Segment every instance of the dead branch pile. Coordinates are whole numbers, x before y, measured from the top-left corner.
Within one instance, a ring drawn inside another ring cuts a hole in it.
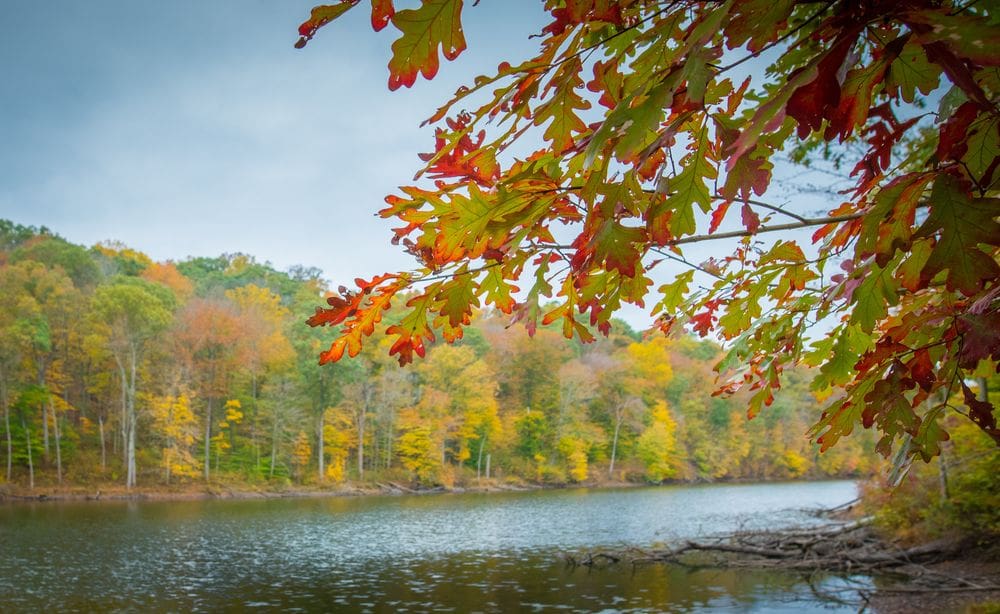
[[[625,562],[637,565],[656,563],[673,563],[693,567],[736,567],[795,571],[809,573],[826,571],[850,574],[893,576],[906,584],[881,590],[929,591],[1000,590],[996,578],[968,578],[949,575],[930,569],[926,566],[954,558],[961,552],[963,545],[947,539],[911,547],[902,547],[881,541],[871,529],[872,518],[864,518],[856,521],[813,528],[801,528],[777,531],[742,531],[699,541],[686,541],[671,548],[653,549],[630,548],[625,550],[594,552],[566,556],[567,563],[573,566],[599,567]]]

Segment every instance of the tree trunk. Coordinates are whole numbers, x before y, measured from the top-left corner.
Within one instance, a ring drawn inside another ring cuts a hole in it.
[[[616,416],[615,427],[613,437],[613,443],[609,468],[609,478],[613,479],[614,465],[615,465],[617,444],[621,425],[623,418],[623,410],[619,410]]]
[[[29,469],[29,489],[34,489],[34,472],[30,432],[27,424],[22,415],[22,426],[25,432],[28,465]]]
[[[48,460],[49,450],[48,414],[47,406],[44,402],[41,406],[43,437],[43,456],[46,461]],[[45,373],[46,369],[43,363],[38,363],[38,374],[37,376],[39,388],[45,389]]]
[[[318,425],[318,481],[323,483],[325,475],[325,469],[324,432],[324,411],[321,410],[319,414]]]
[[[120,431],[122,447],[123,461],[127,467],[127,447],[128,399],[127,376],[125,366],[116,355],[116,361],[119,368],[119,372],[121,384],[121,410]]]
[[[488,481],[491,475],[491,454],[486,454],[486,463],[485,476]]]
[[[273,421],[272,436],[271,459],[270,464],[269,475],[270,479],[274,477],[274,471],[276,460],[278,442],[279,422],[278,416],[274,415]]]
[[[392,446],[394,438],[393,426],[392,425],[394,421],[394,415],[390,419],[390,424],[387,431],[386,444],[386,456],[385,465],[386,469],[391,469],[392,453]]]
[[[136,440],[137,418],[135,405],[136,389],[137,367],[138,358],[136,349],[133,347],[130,353],[129,378],[127,392],[127,426],[126,455],[127,467],[126,486],[129,490],[136,485],[136,455],[135,444]]]
[[[251,393],[253,417],[252,422],[252,439],[254,448],[256,472],[259,476],[260,470],[260,446],[258,438],[258,413],[257,390],[257,376],[255,372],[251,374]]]
[[[206,481],[210,481],[210,467],[211,459],[210,455],[211,439],[212,411],[212,398],[208,397],[206,405],[206,417],[204,443],[204,477]]]
[[[359,419],[358,426],[358,443],[357,456],[359,480],[364,480],[364,445],[365,423],[365,413],[363,412]]]
[[[367,415],[369,410],[372,396],[374,392],[370,384],[365,384],[363,396],[363,402],[356,419],[358,438],[357,458],[358,466],[358,480],[364,480],[364,439]]]
[[[53,418],[53,431],[55,446],[55,450],[57,473],[57,483],[61,485],[62,483],[61,447],[61,442],[59,422],[59,418],[50,397],[49,404],[49,411]]]
[[[481,476],[481,467],[483,455],[486,439],[486,435],[484,434],[481,440],[478,454],[477,465],[477,482]]]
[[[0,373],[0,404],[2,404],[6,437],[6,480],[9,482],[12,476],[12,436],[10,423],[8,393],[4,374]]]
[[[106,449],[105,426],[103,416],[98,416],[100,440],[101,446],[101,466],[102,474],[106,469]]]

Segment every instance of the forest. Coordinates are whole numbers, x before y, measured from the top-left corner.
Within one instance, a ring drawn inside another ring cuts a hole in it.
[[[873,469],[872,438],[864,431],[824,453],[805,434],[815,419],[818,400],[809,389],[812,374],[805,369],[792,372],[770,408],[748,422],[745,398],[713,396],[720,346],[691,336],[644,336],[617,319],[610,335],[590,344],[564,340],[557,328],[541,327],[533,338],[490,310],[479,311],[461,341],[432,346],[420,363],[401,368],[387,353],[387,337],[369,345],[354,359],[320,367],[317,357],[329,342],[325,332],[303,323],[317,299],[329,293],[318,269],[298,266],[284,272],[242,253],[158,263],[139,251],[109,240],[88,248],[68,242],[51,231],[0,220],[0,387],[3,474],[7,482],[26,488],[112,485],[163,489],[205,485],[272,488],[393,481],[418,487],[494,484],[544,484],[786,479],[868,475]]]

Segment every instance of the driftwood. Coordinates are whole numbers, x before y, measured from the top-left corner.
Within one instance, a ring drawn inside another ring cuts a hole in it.
[[[855,521],[811,528],[801,528],[779,531],[744,531],[723,535],[705,541],[686,541],[673,547],[649,550],[634,548],[617,551],[588,552],[582,555],[565,555],[567,565],[594,568],[626,562],[633,565],[672,563],[694,568],[731,567],[786,570],[807,574],[823,572],[876,575],[884,579],[896,578],[903,584],[877,589],[888,592],[935,592],[1000,591],[1000,584],[993,579],[959,577],[932,570],[924,566],[953,558],[961,552],[964,544],[943,540],[906,548],[887,543],[876,536],[871,530],[872,518],[863,518]]]

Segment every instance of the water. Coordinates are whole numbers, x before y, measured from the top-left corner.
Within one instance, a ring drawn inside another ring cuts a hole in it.
[[[262,609],[293,611],[673,611],[798,612],[811,609],[834,611],[843,606],[821,600],[802,577],[767,571],[695,570],[675,565],[617,566],[601,569],[567,566],[562,553],[628,546],[645,547],[742,528],[763,528],[817,522],[804,508],[836,506],[857,496],[852,482],[680,486],[616,490],[566,490],[519,493],[343,498],[155,502],[43,503],[0,506],[0,611],[60,610],[203,611]],[[825,578],[819,583],[836,589],[838,578]]]

